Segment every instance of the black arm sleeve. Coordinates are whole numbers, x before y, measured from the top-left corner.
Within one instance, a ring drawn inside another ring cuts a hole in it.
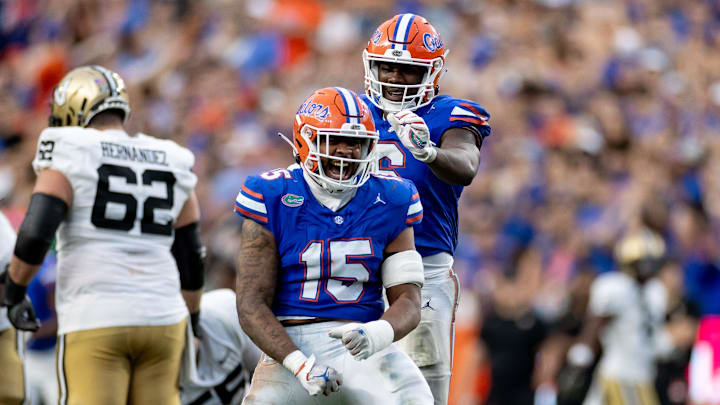
[[[65,219],[68,209],[67,204],[61,199],[51,195],[40,193],[34,193],[31,197],[30,204],[22,224],[18,232],[14,253],[18,258],[32,265],[38,265],[42,263],[49,247],[61,222]]]
[[[182,290],[197,290],[202,288],[204,283],[204,262],[205,250],[200,240],[198,221],[174,230],[175,236],[171,251],[176,261],[179,273],[181,286]]]

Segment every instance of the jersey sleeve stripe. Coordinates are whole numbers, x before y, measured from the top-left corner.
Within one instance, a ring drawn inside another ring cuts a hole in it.
[[[263,200],[264,198],[262,194],[255,192],[249,189],[244,185],[241,186],[242,191],[243,191],[250,196],[254,197],[258,199]]]
[[[239,214],[240,215],[248,217],[255,220],[263,223],[266,224],[268,223],[268,219],[265,217],[253,213],[243,209],[236,202],[235,208],[235,212]]]
[[[244,195],[242,191],[237,195],[236,202],[238,205],[259,213],[267,214],[267,210],[265,204],[251,199]]]
[[[408,210],[407,215],[408,216],[414,215],[423,210],[422,203],[418,200],[409,206]]]
[[[421,211],[420,214],[417,215],[413,217],[406,219],[406,224],[413,224],[421,222],[419,221],[423,218],[423,214]]]
[[[419,199],[419,193],[416,193],[411,196],[411,201],[414,201]]]
[[[470,110],[483,120],[487,120],[489,117],[481,112],[476,108],[470,104],[466,103],[461,103],[460,105]]]
[[[476,118],[469,117],[465,116],[451,116],[449,120],[452,121],[462,121],[477,125],[488,125],[487,121]]]
[[[477,125],[488,125],[487,121],[490,117],[485,113],[481,112],[479,109],[472,105],[467,103],[460,103],[460,105],[453,108],[450,114],[449,121],[463,121],[471,123]]]

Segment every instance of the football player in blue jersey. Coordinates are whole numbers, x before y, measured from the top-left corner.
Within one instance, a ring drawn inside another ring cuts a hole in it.
[[[244,218],[238,262],[237,293],[238,316],[243,329],[264,353],[256,369],[245,404],[432,404],[432,395],[419,370],[406,355],[391,345],[417,326],[420,318],[420,289],[423,283],[422,261],[414,246],[413,227],[422,220],[422,206],[412,181],[371,173],[376,161],[377,134],[369,109],[353,91],[336,87],[317,90],[301,105],[295,117],[292,146],[298,164],[247,178],[237,198],[234,210]],[[389,308],[384,311],[383,288],[388,298]]]
[[[455,313],[459,290],[457,279],[452,269],[454,252],[458,241],[458,200],[464,187],[471,183],[477,172],[480,161],[480,149],[483,139],[490,134],[489,114],[475,102],[438,94],[438,82],[443,73],[447,49],[434,27],[423,17],[412,14],[400,14],[381,24],[373,34],[363,54],[365,69],[365,101],[369,104],[380,136],[378,147],[381,172],[412,180],[417,187],[425,212],[424,221],[416,229],[415,245],[423,260],[426,281],[422,290],[422,318],[418,327],[398,344],[421,369],[434,394],[435,404],[447,404],[452,364]]]

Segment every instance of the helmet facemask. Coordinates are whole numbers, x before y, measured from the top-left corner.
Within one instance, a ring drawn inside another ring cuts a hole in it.
[[[386,112],[398,112],[404,110],[415,110],[428,104],[437,94],[437,83],[444,71],[444,63],[443,58],[447,55],[430,60],[411,57],[408,51],[392,50],[388,49],[385,55],[369,54],[367,50],[363,51],[363,57],[365,72],[365,86],[366,94],[374,105]],[[418,84],[401,84],[381,82],[379,78],[379,66],[381,62],[411,65],[425,68],[425,73]],[[383,96],[383,86],[402,90],[402,98],[398,101],[389,100]]]
[[[330,128],[319,128],[306,123],[300,131],[300,135],[309,147],[309,153],[301,165],[302,169],[318,183],[322,188],[331,193],[343,192],[349,189],[360,187],[366,182],[370,175],[376,159],[375,148],[378,138],[377,132],[366,130],[364,124],[346,123],[340,129]],[[331,155],[331,139],[340,137],[359,140],[361,149],[359,158],[337,156]],[[335,175],[331,175],[332,169],[323,166],[323,160],[333,167],[337,168]],[[348,175],[347,170],[352,170]],[[356,166],[353,171],[351,167]]]
[[[317,90],[303,102],[295,116],[292,140],[280,134],[292,147],[297,162],[303,170],[305,175],[310,178],[326,192],[337,193],[355,189],[363,185],[377,165],[376,146],[379,136],[376,130],[371,113],[366,104],[352,91],[339,87],[330,87]]]

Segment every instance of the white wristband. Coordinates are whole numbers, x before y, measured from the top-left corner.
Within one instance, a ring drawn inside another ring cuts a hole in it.
[[[586,367],[592,364],[595,357],[593,350],[585,343],[576,343],[568,350],[567,357],[568,361],[571,365],[581,367]]]
[[[287,355],[282,362],[283,366],[292,372],[296,377],[299,372],[302,365],[306,363],[307,357],[299,350],[295,350],[295,351]]]
[[[412,153],[416,159],[428,164],[433,162],[437,156],[437,149],[433,146],[430,145],[420,151],[424,152],[422,154],[418,153],[419,154]]]
[[[394,340],[395,333],[393,327],[388,321],[381,319],[382,320],[373,321],[366,323],[365,326],[367,329],[368,335],[373,337],[373,341],[375,345],[375,352],[379,351],[391,345]]]

